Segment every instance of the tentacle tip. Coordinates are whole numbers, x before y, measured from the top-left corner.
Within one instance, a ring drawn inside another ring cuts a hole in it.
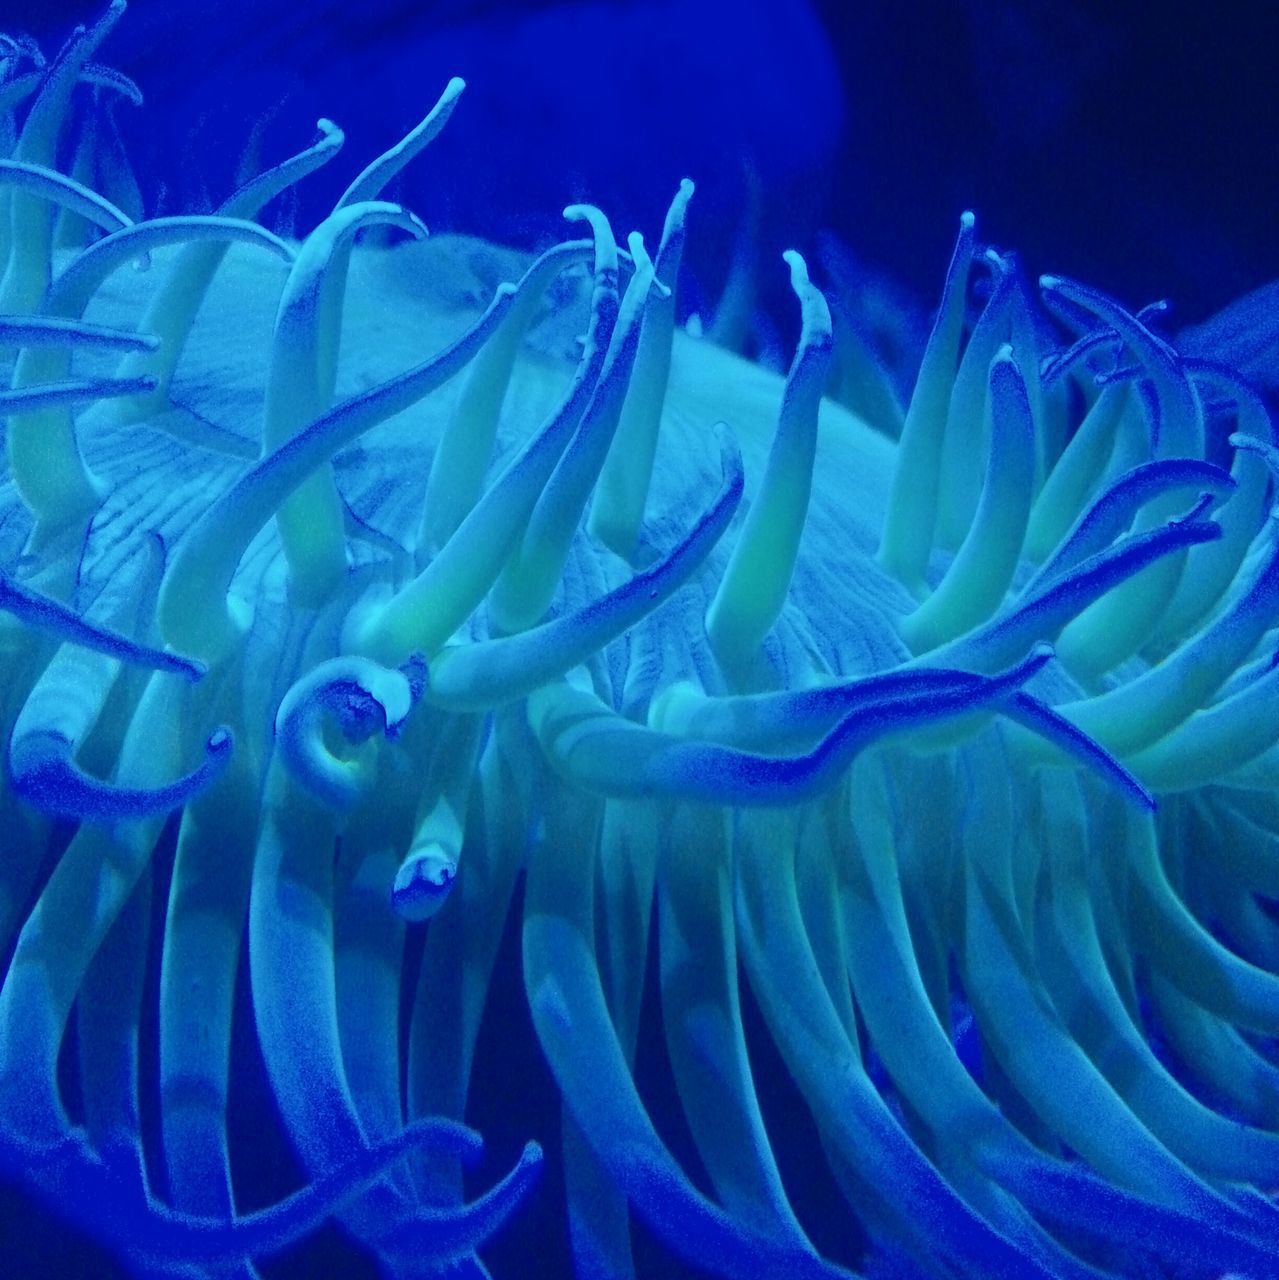
[[[437,843],[433,841],[410,852],[397,871],[391,892],[392,907],[400,918],[410,923],[420,923],[430,919],[437,913],[449,895],[457,874],[457,858]]]
[[[416,241],[423,241],[429,238],[430,234],[428,227],[417,215],[407,209],[403,211],[405,220],[402,224],[404,230]]]
[[[192,658],[178,657],[177,660],[180,664],[180,673],[190,683],[194,684],[200,682],[207,676],[209,668],[207,664],[201,660]]]

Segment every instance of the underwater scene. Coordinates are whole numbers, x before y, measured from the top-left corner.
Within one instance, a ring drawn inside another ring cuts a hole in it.
[[[0,1280],[1276,1280],[1279,1248],[1279,241],[1275,233],[1279,7],[974,0],[0,0]]]

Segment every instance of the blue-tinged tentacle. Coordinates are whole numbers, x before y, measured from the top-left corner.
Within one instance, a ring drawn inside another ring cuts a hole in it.
[[[1203,457],[1205,440],[1202,402],[1182,362],[1171,348],[1115,302],[1095,290],[1052,276],[1040,278],[1045,296],[1057,296],[1097,317],[1119,335],[1137,363],[1141,378],[1139,388],[1148,387],[1154,416],[1151,429],[1150,451],[1153,458]],[[1062,660],[1088,678],[1109,670],[1148,642],[1161,614],[1173,598],[1182,576],[1184,557],[1172,557],[1131,584],[1120,588],[1064,630],[1061,640]],[[1137,531],[1153,528],[1175,514],[1175,500],[1171,497],[1151,503],[1137,518]]]
[[[669,374],[675,321],[675,291],[684,242],[687,207],[693,193],[693,182],[684,179],[668,210],[657,255],[654,260],[656,282],[661,288],[655,290],[645,311],[638,349],[621,415],[605,462],[595,487],[588,522],[589,532],[622,557],[631,560],[635,552],[651,478]]]
[[[1044,844],[1035,950],[1046,989],[1064,1025],[1140,1121],[1189,1168],[1208,1179],[1268,1186],[1279,1172],[1279,1136],[1222,1117],[1189,1094],[1161,1064],[1147,1042],[1144,1031],[1125,1006],[1108,972],[1091,905],[1086,859],[1089,841],[1083,829],[1084,795],[1069,779],[1041,790],[1042,815],[1038,823]]]
[[[75,1010],[81,1096],[84,1101],[84,1124],[89,1143],[108,1160],[135,1171],[138,1185],[146,1185],[139,1086],[140,1045],[139,1034],[149,948],[152,893],[151,877],[142,875],[90,965],[78,992]]]
[[[252,876],[248,920],[249,969],[256,1027],[266,1069],[285,1129],[305,1169],[314,1176],[340,1160],[344,1152],[364,1146],[367,1140],[350,1089],[340,1045],[333,952],[334,845],[339,822],[329,808],[302,790],[277,760],[268,773]],[[412,1212],[412,1206],[393,1185],[378,1184],[345,1211],[343,1221],[361,1239],[380,1234]]]
[[[540,1146],[531,1140],[524,1147],[517,1162],[507,1174],[476,1200],[456,1208],[419,1207],[412,1218],[406,1220],[387,1233],[386,1243],[393,1255],[402,1254],[411,1268],[424,1264],[438,1268],[456,1267],[459,1263],[472,1260],[474,1254],[505,1226],[531,1196],[541,1176],[543,1156]]]
[[[1232,1025],[1209,1012],[1156,972],[1148,978],[1152,1005],[1159,1027],[1187,1075],[1221,1099],[1244,1121],[1273,1131],[1279,1121],[1279,1070]]]
[[[974,804],[965,820],[965,894],[966,920],[961,967],[968,995],[982,1026],[985,1039],[1022,1096],[1058,1136],[1110,1181],[1200,1222],[1230,1228],[1248,1225],[1242,1211],[1168,1151],[1134,1116],[1063,1025],[1043,994],[1023,923],[1017,917],[1010,895],[1012,816],[1008,793],[1002,788],[980,788],[973,793]],[[1148,816],[1129,822],[1130,827],[1153,827]]]
[[[690,741],[619,716],[589,691],[563,684],[536,689],[529,699],[529,718],[551,765],[578,786],[616,796],[648,796],[755,807],[791,803],[814,796],[834,783],[860,751],[880,738],[995,708],[1047,663],[1052,651],[1042,648],[997,677],[983,677],[976,686],[964,685],[877,701],[850,711],[810,750],[798,755],[772,755],[738,750],[710,742]]]
[[[840,859],[839,868],[853,877],[852,891],[843,894],[850,977],[874,1044],[899,1088],[929,1125],[939,1144],[935,1158],[963,1195],[1016,1240],[1035,1239],[1033,1225],[1020,1216],[1022,1205],[1073,1240],[1095,1236],[1102,1242],[1159,1251],[1170,1237],[1185,1241],[1186,1252],[1204,1262],[1229,1256],[1255,1263],[1259,1250],[1221,1223],[1196,1223],[1184,1214],[1142,1200],[1077,1165],[1064,1163],[1032,1145],[992,1104],[955,1053],[944,1027],[945,1014],[936,1012],[922,984],[917,941],[917,904],[911,904],[911,863],[920,850],[932,855],[936,840],[893,805],[886,789],[866,786],[875,762],[869,758],[855,766],[864,782],[855,794],[866,809],[853,809],[861,859]],[[1038,1245],[1023,1243],[1033,1257],[1062,1260],[1059,1248],[1040,1235]],[[929,866],[928,894],[945,882],[944,866]],[[966,896],[962,888],[955,890],[961,912]]]
[[[782,612],[796,563],[811,494],[819,408],[831,359],[832,329],[829,307],[818,289],[811,284],[803,258],[793,250],[784,255],[791,272],[791,285],[801,304],[801,334],[786,384],[764,476],[732,550],[729,561],[706,615],[706,632],[719,667],[732,684],[752,683],[751,671],[761,643]]]
[[[378,780],[344,826],[338,846],[333,927],[333,961],[338,1035],[344,1068],[362,1130],[377,1140],[397,1131],[405,1123],[401,1091],[402,1038],[391,1030],[400,1024],[401,983],[405,960],[405,925],[393,906],[393,886],[397,868],[411,843],[418,800],[415,786],[429,767],[440,718],[424,709],[410,719],[392,746],[378,754]],[[394,1182],[400,1194],[411,1195],[410,1168],[396,1172]],[[421,1114],[446,1114],[441,1107]]]
[[[69,167],[69,174],[85,187],[100,192],[135,221],[143,218],[143,203],[139,187],[125,155],[115,118],[116,105],[122,99],[138,107],[142,104],[141,91],[135,82],[112,68],[103,66],[90,89],[91,108],[82,113],[78,122]],[[92,221],[77,213],[64,208],[58,215],[53,238],[56,249],[80,250],[95,237]],[[87,75],[81,81],[89,83]]]
[[[1146,783],[1163,793],[1196,789],[1229,777],[1272,749],[1275,739],[1275,725],[1279,712],[1279,666],[1271,659],[1245,684],[1226,691],[1222,697],[1189,716],[1173,730],[1127,757],[1133,770]],[[1279,893],[1279,880],[1267,892]]]
[[[1233,476],[1213,463],[1191,458],[1176,458],[1143,463],[1124,473],[1090,503],[1060,542],[1018,594],[1024,596],[1033,595],[1090,556],[1103,551],[1128,529],[1140,508],[1163,495],[1189,489],[1197,495],[1212,494],[1217,504],[1216,516],[1221,517],[1220,504],[1234,500],[1239,486]]]
[[[1234,449],[1230,472],[1237,485],[1234,495],[1213,513],[1224,532],[1219,543],[1194,549],[1188,554],[1186,571],[1151,640],[1154,647],[1167,648],[1196,629],[1226,594],[1246,556],[1257,529],[1263,524],[1268,493],[1275,472],[1256,451],[1246,447],[1250,440],[1265,446],[1276,444],[1276,431],[1269,409],[1253,386],[1229,369],[1207,362],[1186,360],[1185,364],[1200,393],[1224,396],[1233,408],[1234,428],[1228,442]]]
[[[745,751],[792,751],[809,747],[845,715],[854,710],[904,695],[979,689],[984,676],[951,668],[908,666],[870,676],[833,680],[808,689],[721,697],[708,695],[690,682],[676,682],[658,692],[651,701],[648,720],[651,727],[689,738],[714,742]]]
[[[1219,789],[1213,794],[1211,806],[1191,801],[1186,806],[1191,832],[1213,841],[1214,852],[1220,846],[1220,864],[1227,874],[1252,891],[1270,898],[1279,898],[1279,817],[1271,793]],[[1193,848],[1194,834],[1189,839]]]
[[[439,724],[428,772],[421,780],[415,824],[409,846],[395,874],[390,901],[397,914],[407,921],[422,922],[436,915],[451,892],[459,870],[470,793],[481,744],[483,721],[474,715],[443,719]]]
[[[464,79],[452,77],[428,114],[399,142],[371,162],[352,182],[338,200],[335,211],[360,203],[378,200],[386,186],[442,132],[466,87]]]
[[[999,1157],[1018,1151],[1026,1141],[983,1093],[956,1054],[920,971],[896,863],[892,798],[879,764],[869,757],[857,766],[847,800],[855,839],[851,857],[841,860],[837,874],[848,970],[857,1004],[876,1050],[898,1090],[929,1131],[937,1165],[961,1202],[1050,1273],[1079,1274],[1083,1267],[1040,1232],[996,1174]],[[952,1208],[955,1232],[963,1226],[963,1218]],[[967,1252],[976,1247],[959,1236]]]
[[[730,523],[740,501],[743,484],[740,458],[734,442],[721,432],[722,488],[681,540],[654,565],[579,610],[514,635],[448,648],[438,655],[432,666],[431,685],[425,696],[433,704],[457,710],[484,710],[521,697],[577,666],[665,602],[700,569]]]
[[[274,766],[268,778],[264,815],[254,866],[249,915],[250,974],[259,1039],[273,1090],[289,1134],[308,1170],[329,1168],[345,1151],[368,1145],[351,1093],[339,1040],[336,983],[333,967],[333,842],[337,829],[332,815],[293,785],[284,771]],[[473,1206],[431,1208],[406,1198],[401,1187],[387,1181],[369,1189],[341,1217],[361,1238],[374,1238],[393,1251],[411,1250],[419,1264],[441,1266],[473,1251],[514,1209],[535,1181],[541,1160],[540,1151],[531,1143],[511,1175]],[[307,1027],[307,1034],[299,1039],[297,1027]]]
[[[1015,296],[1020,287],[1014,261],[988,248],[979,257],[992,274],[990,293],[968,339],[952,385],[942,448],[941,475],[934,546],[948,549],[959,546],[967,534],[980,501],[983,486],[982,460],[988,453],[987,429],[991,364],[1010,336]]]
[[[3,580],[0,584],[0,602],[22,605],[24,619],[47,627],[67,640],[35,683],[14,722],[7,747],[6,774],[16,793],[45,814],[100,822],[166,812],[182,804],[212,782],[225,765],[232,745],[229,730],[219,729],[207,740],[205,761],[184,778],[137,788],[101,780],[83,770],[74,758],[94,728],[123,662],[182,675],[190,681],[204,674],[200,665],[131,641],[110,628],[90,622],[60,604]]]
[[[43,165],[0,159],[0,187],[10,187],[49,202],[74,213],[102,230],[113,232],[133,224],[133,220],[122,210],[78,181]]]
[[[410,1022],[406,1092],[408,1116],[439,1115],[459,1117],[465,1114],[476,1038],[516,877],[523,864],[534,820],[529,789],[533,781],[522,770],[528,732],[517,710],[496,712],[493,730],[479,760],[477,784],[467,822],[463,857],[449,901],[430,924]],[[414,1165],[419,1195],[428,1200],[444,1194],[460,1201],[462,1186],[457,1162],[424,1161]],[[441,714],[424,707],[424,715]]]
[[[268,776],[249,904],[249,960],[256,1022],[264,1060],[287,1131],[306,1168],[316,1173],[340,1159],[343,1151],[368,1142],[343,1057],[334,962],[334,843],[340,823],[327,798],[320,803],[293,780],[296,762],[284,768],[281,742],[292,730],[288,726],[277,740],[278,757]],[[398,727],[410,711],[413,686],[404,674],[383,671],[364,659],[335,659],[316,666],[314,677],[294,701],[295,708],[323,709],[333,717],[343,738],[357,741],[378,730]],[[411,1246],[421,1261],[442,1265],[455,1257],[448,1233],[475,1230],[489,1219],[481,1209],[460,1206],[425,1212],[404,1182],[385,1182],[369,1190],[341,1216],[358,1237],[384,1242],[395,1231],[399,1248]],[[530,1168],[512,1174],[507,1191],[494,1192],[502,1206],[534,1176],[539,1157],[529,1153]],[[478,1243],[464,1234],[466,1254]],[[308,1032],[299,1042],[298,1027]]]
[[[61,623],[86,627],[93,642],[105,641],[108,654],[113,654],[122,629],[135,630],[152,608],[162,558],[157,554],[144,557],[142,583],[132,583],[114,597],[116,604],[102,617],[97,616],[109,599],[101,595],[84,617],[64,607],[46,591],[69,591],[68,570],[75,561],[55,562],[55,572],[43,571],[38,578],[42,592],[23,585],[26,609],[4,617],[1,643],[5,678],[0,715],[12,727],[32,692],[59,651],[54,642],[63,634]],[[44,855],[50,819],[20,799],[5,774],[0,780],[0,831],[5,833],[6,854],[0,861],[0,949],[7,953]],[[83,759],[92,773],[107,774],[115,764],[125,727],[121,709],[132,706],[140,689],[133,687],[149,675],[144,667],[130,664],[126,678],[98,685],[104,701],[95,704],[93,692],[86,699],[77,681],[52,681],[70,695],[83,700],[87,715],[100,722],[83,746]],[[74,668],[81,645],[61,651]],[[108,669],[117,666],[112,659],[102,659]],[[89,663],[83,671],[102,670]],[[0,578],[0,597],[7,580]],[[37,619],[56,624],[44,627]]]
[[[1047,357],[1044,326],[1034,307],[1034,300],[1017,257],[1013,254],[1010,258],[1014,279],[1013,296],[1010,311],[1010,346],[1024,383],[1030,419],[1034,464],[1031,488],[1032,495],[1040,491],[1046,477],[1059,459],[1066,444],[1070,428],[1064,387],[1054,386],[1043,377],[1042,367]],[[1024,538],[1027,528],[1023,526],[1021,532]]]
[[[263,457],[268,456],[331,407],[335,388],[348,267],[355,236],[367,228],[393,226],[420,240],[428,235],[424,224],[399,206],[382,202],[360,202],[341,206],[304,239],[291,265],[276,315],[266,384],[261,446]],[[276,510],[277,527],[290,573],[290,589],[299,605],[317,607],[336,590],[347,571],[343,508],[330,467],[319,467]]]
[[[7,574],[0,573],[0,609],[17,617],[25,624],[48,635],[121,661],[180,675],[191,681],[199,680],[206,670],[203,664],[175,653],[135,642],[108,627],[93,623],[68,606],[51,597],[18,583]]]
[[[1151,964],[1175,987],[1210,1011],[1241,1028],[1273,1035],[1279,1027],[1279,977],[1242,959],[1213,936],[1175,892],[1162,865],[1153,832],[1143,824],[1128,825],[1129,912],[1128,928]]]
[[[658,860],[663,837],[665,811],[647,802],[606,800],[600,827],[598,870],[601,909],[600,979],[621,1050],[633,1075],[638,1042]],[[570,1109],[563,1109],[561,1128],[571,1243],[578,1268],[586,1274],[601,1274],[616,1280],[633,1280],[634,1268],[629,1209]]]
[[[17,415],[39,410],[136,395],[152,389],[155,379],[148,377],[122,379],[105,377],[39,384],[15,390],[0,391],[0,416]]]
[[[9,1135],[0,1146],[0,1165],[40,1169],[33,1188],[61,1210],[68,1195],[76,1195],[80,1220],[90,1234],[151,1266],[231,1264],[244,1258],[278,1253],[315,1231],[328,1217],[385,1175],[395,1162],[424,1148],[474,1162],[483,1146],[479,1135],[454,1121],[432,1119],[414,1122],[383,1142],[359,1145],[340,1162],[280,1203],[228,1219],[182,1212],[159,1203],[89,1148],[75,1129],[44,1141]],[[420,1218],[421,1235],[438,1231],[445,1247],[457,1248],[457,1235],[478,1236],[511,1201],[522,1197],[536,1176],[541,1154],[530,1144],[510,1175],[475,1206],[477,1211],[458,1228],[457,1215],[424,1208]]]
[[[1084,1270],[1047,1271],[964,1203],[900,1125],[865,1074],[855,1026],[839,1018],[805,934],[794,879],[794,823],[788,814],[756,814],[742,829],[735,849],[739,865],[735,877],[737,931],[746,972],[773,1037],[821,1129],[836,1174],[845,1166],[859,1187],[844,1190],[856,1210],[900,1240],[907,1240],[927,1258],[966,1258],[979,1275],[1014,1276],[1088,1275]]]
[[[1010,347],[1004,345],[990,363],[988,375],[989,453],[984,484],[970,526],[946,572],[924,602],[898,624],[901,634],[914,653],[926,652],[965,632],[991,616],[1002,601],[1019,564],[1034,482],[1036,433],[1025,383]]]
[[[1085,732],[1121,756],[1145,748],[1186,721],[1197,710],[1202,709],[1225,682],[1248,658],[1267,631],[1279,621],[1279,515],[1269,518],[1257,541],[1258,562],[1228,604],[1208,623],[1159,664],[1123,684],[1097,696],[1065,704],[1059,709]]]
[[[959,233],[946,278],[940,307],[923,356],[901,435],[879,553],[880,564],[911,590],[922,595],[936,525],[947,419],[963,330],[968,278],[975,247],[975,216],[969,211],[961,216]]]
[[[1161,408],[1159,436],[1150,443],[1159,456],[1202,456],[1204,447],[1202,407],[1182,361],[1175,351],[1138,319],[1100,291],[1060,277],[1044,275],[1039,279],[1044,298],[1058,297],[1094,316],[1118,334],[1155,389]]]
[[[1122,384],[1106,385],[1090,406],[1036,496],[1029,515],[1024,552],[1033,561],[1043,561],[1062,542],[1090,503],[1092,495],[1108,470],[1114,472],[1116,464],[1111,458],[1126,453],[1120,436],[1132,434],[1129,388]],[[1143,449],[1134,463],[1147,460],[1149,454]]]
[[[128,331],[108,326],[50,316],[28,316],[20,317],[0,316],[0,343],[23,347],[50,345],[137,351],[154,351],[159,345],[158,338],[148,333]]]
[[[389,670],[361,657],[341,657],[321,662],[292,684],[279,705],[274,725],[277,756],[297,784],[318,800],[340,812],[348,812],[364,796],[372,782],[372,760],[359,754],[335,755],[329,744],[328,729],[335,724],[346,744],[356,748],[375,734],[394,736],[402,726],[415,701],[410,680],[402,671]]]
[[[1220,527],[1213,522],[1192,519],[1170,523],[1150,531],[1126,535],[1104,551],[1088,557],[1067,574],[1028,597],[1010,602],[994,619],[928,655],[932,662],[983,671],[1006,663],[1035,643],[1053,642],[1067,624],[1091,604],[1150,565],[1193,546],[1211,542],[1221,536]]]
[[[58,1093],[57,1057],[67,1019],[88,965],[149,861],[163,825],[163,815],[81,826],[63,853],[22,928],[0,995],[0,1092],[15,1136],[28,1141],[51,1140],[66,1129],[66,1120]],[[197,689],[176,687],[172,678],[153,673],[126,732],[115,777],[115,786],[143,797],[166,785],[161,776],[186,755],[182,743],[184,721],[198,710]]]
[[[165,919],[159,979],[159,1112],[169,1203],[180,1212],[228,1220],[235,1216],[228,1138],[233,1012],[261,795],[260,752],[253,743],[242,743],[224,774],[203,794],[187,805],[181,819]],[[252,1280],[256,1273],[246,1260],[220,1271],[218,1280]]]
[[[1102,744],[1092,738],[1069,718],[1024,690],[1019,690],[1001,706],[1001,710],[1006,717],[1028,729],[1039,738],[1059,749],[1065,757],[1076,762],[1113,788],[1139,809],[1150,811],[1155,808],[1155,798],[1142,779]]]
[[[718,1198],[726,1210],[798,1251],[811,1248],[788,1200],[764,1126],[746,1049],[737,978],[738,961],[731,906],[732,819],[728,809],[678,804],[671,813],[657,872],[662,1021],[668,1054],[681,1104],[697,1149]]]
[[[167,784],[135,788],[96,779],[79,768],[73,758],[73,744],[56,732],[30,730],[10,741],[7,766],[13,786],[22,798],[45,814],[99,823],[164,814],[180,807],[209,786],[221,772],[233,745],[229,731],[220,729],[211,734],[205,746],[205,760],[188,774]]]

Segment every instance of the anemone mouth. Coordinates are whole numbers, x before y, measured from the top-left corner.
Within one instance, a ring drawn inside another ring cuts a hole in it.
[[[100,165],[95,191],[55,167],[92,112],[79,83],[131,89],[91,59],[125,6],[116,2],[25,84],[30,47],[0,40],[1,110],[15,113],[13,156],[0,162],[0,342],[9,379],[0,503],[0,648],[5,666],[0,885],[0,1169],[77,1215],[131,1266],[243,1276],[330,1216],[389,1275],[483,1270],[490,1242],[532,1195],[546,1151],[563,1175],[567,1246],[580,1274],[634,1275],[638,1225],[692,1265],[724,1277],[848,1275],[865,1264],[939,1275],[1088,1277],[1125,1265],[1264,1274],[1278,1248],[1275,1031],[1279,1031],[1273,635],[1279,612],[1275,434],[1264,402],[1235,371],[1182,356],[1147,312],[1053,275],[1032,289],[1013,258],[980,245],[965,213],[931,335],[901,424],[877,431],[825,394],[852,361],[858,404],[893,404],[893,385],[839,328],[799,253],[786,255],[802,331],[784,379],[680,328],[675,295],[695,194],[682,183],[651,251],[587,205],[565,210],[590,233],[531,258],[436,240],[380,191],[444,127],[464,88],[456,79],[406,140],[362,170],[329,216],[295,242],[257,222],[267,202],[338,155],[336,126],[199,218],[127,214],[128,173]],[[482,1145],[463,1120],[494,1105],[473,1065],[489,993],[520,984],[563,1114],[484,1192],[463,1177]],[[275,1128],[310,1185],[270,1209],[244,1214],[234,1082],[246,1034],[265,1068]],[[803,1155],[850,1225],[844,1238],[816,1223],[778,1121],[778,1094],[806,1108]],[[519,973],[501,943],[511,901],[518,900]],[[356,239],[374,226],[405,237],[390,249]],[[656,1044],[640,1043],[645,1006],[659,1005]],[[968,321],[975,274],[991,286]],[[673,1098],[654,1102],[653,1059]]]

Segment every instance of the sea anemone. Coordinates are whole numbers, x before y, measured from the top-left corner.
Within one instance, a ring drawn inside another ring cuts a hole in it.
[[[324,120],[312,146],[248,182],[211,215],[143,218],[106,101],[137,90],[92,57],[125,6],[118,0],[47,63],[29,41],[0,39],[1,348],[9,375],[0,505],[0,639],[5,770],[0,789],[0,1171],[71,1218],[140,1275],[244,1277],[333,1218],[387,1276],[488,1275],[481,1256],[507,1222],[527,1276],[542,1246],[519,1223],[548,1150],[578,1275],[663,1275],[647,1237],[708,1275],[746,1277],[1268,1275],[1279,1243],[1279,936],[1276,932],[1279,560],[1275,441],[1264,400],[1232,369],[1178,353],[1160,319],[1057,276],[1030,287],[1014,257],[979,245],[967,213],[903,420],[866,423],[825,393],[891,406],[892,381],[832,315],[799,253],[785,255],[802,323],[788,377],[776,377],[678,326],[675,294],[693,184],[676,191],[655,254],[588,205],[565,210],[589,231],[530,260],[426,229],[380,192],[444,126],[464,86],[453,80],[419,127],[355,178],[330,214],[296,241],[256,223],[263,206],[339,154],[341,130]],[[475,1114],[493,1114],[531,1054],[513,1033],[506,1080],[473,1074],[485,1001],[520,983],[563,1114],[482,1186]],[[260,1065],[305,1187],[250,1211],[245,1153],[263,1140],[235,1111],[236,1078]],[[521,261],[517,281],[479,297],[474,283]],[[509,915],[523,954],[500,954]]]

